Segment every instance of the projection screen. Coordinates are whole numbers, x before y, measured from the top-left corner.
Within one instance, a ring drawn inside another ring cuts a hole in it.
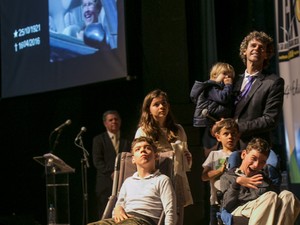
[[[125,39],[124,4],[123,0],[8,0],[1,0],[1,90],[2,98],[32,94],[56,90],[126,77],[127,73]]]

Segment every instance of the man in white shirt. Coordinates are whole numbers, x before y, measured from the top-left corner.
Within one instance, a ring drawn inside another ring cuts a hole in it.
[[[99,221],[94,223],[90,223],[89,225],[125,224],[130,225],[154,225],[158,223],[162,211],[164,211],[165,216],[164,225],[172,225],[176,224],[177,217],[176,212],[176,198],[171,179],[167,176],[160,173],[155,166],[158,158],[156,146],[151,138],[145,137],[140,137],[133,140],[131,153],[133,154],[132,161],[137,167],[137,172],[132,176],[126,179],[121,188],[112,218]]]

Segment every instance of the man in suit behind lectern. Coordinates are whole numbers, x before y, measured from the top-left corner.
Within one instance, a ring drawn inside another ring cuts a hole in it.
[[[96,178],[96,193],[98,209],[99,216],[101,217],[103,213],[109,197],[112,191],[113,177],[115,159],[118,152],[130,151],[130,143],[127,139],[123,138],[120,134],[121,120],[119,113],[116,111],[111,110],[104,112],[103,117],[103,123],[106,129],[106,131],[94,137],[93,142],[93,163],[97,171]]]

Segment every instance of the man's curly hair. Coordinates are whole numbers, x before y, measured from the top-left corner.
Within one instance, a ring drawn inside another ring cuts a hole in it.
[[[274,51],[273,40],[270,36],[263,32],[255,31],[251,32],[243,39],[243,40],[240,45],[240,57],[245,65],[246,65],[247,59],[244,53],[246,50],[250,41],[254,39],[255,39],[262,42],[266,47],[267,57],[264,61],[263,66],[265,69],[269,64],[269,62],[271,58],[274,54]]]

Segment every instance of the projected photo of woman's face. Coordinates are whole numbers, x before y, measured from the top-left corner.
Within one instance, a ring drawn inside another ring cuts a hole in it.
[[[45,92],[127,77],[127,72],[125,36],[124,5],[125,0],[19,0],[0,0],[1,42],[1,97],[3,98]]]
[[[108,50],[117,48],[118,22],[117,5],[115,0],[105,0],[101,2],[100,0],[48,0],[49,8],[49,25],[51,53],[50,62],[60,61],[81,55],[91,54],[99,50]]]

